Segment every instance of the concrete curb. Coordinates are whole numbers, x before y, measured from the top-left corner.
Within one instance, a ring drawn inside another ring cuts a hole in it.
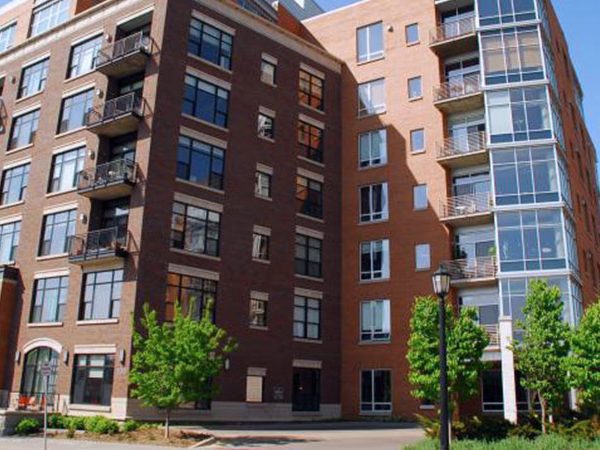
[[[216,442],[216,438],[213,436],[212,436],[189,447],[188,446],[189,449],[198,448],[210,445]]]

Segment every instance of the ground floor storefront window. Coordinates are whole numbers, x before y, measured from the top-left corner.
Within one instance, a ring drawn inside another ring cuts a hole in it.
[[[84,404],[110,406],[113,385],[114,355],[76,355],[75,361],[71,402],[75,404]]]

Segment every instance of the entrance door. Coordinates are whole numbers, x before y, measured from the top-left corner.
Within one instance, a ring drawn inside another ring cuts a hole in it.
[[[294,368],[293,379],[293,400],[292,411],[320,411],[320,369],[300,368]]]

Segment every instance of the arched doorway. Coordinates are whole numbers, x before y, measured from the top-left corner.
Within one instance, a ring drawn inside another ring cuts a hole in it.
[[[54,405],[56,389],[57,371],[59,354],[50,347],[37,347],[28,352],[25,357],[21,386],[19,402],[19,407],[24,408],[36,408],[42,406],[42,400],[45,380],[41,372],[42,365],[49,362],[53,369],[52,374],[49,378],[48,383],[48,406]]]

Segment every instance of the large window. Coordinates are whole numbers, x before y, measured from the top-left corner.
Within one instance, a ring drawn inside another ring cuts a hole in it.
[[[482,45],[485,81],[487,85],[522,82],[544,79],[544,66],[542,58],[541,42],[537,26],[513,28],[484,32],[481,39]]]
[[[321,338],[321,301],[318,299],[310,298],[303,296],[295,296],[294,303],[294,337],[299,338],[317,340]]]
[[[360,276],[361,280],[369,280],[388,279],[390,275],[390,269],[389,240],[380,240],[364,242],[360,245],[361,254],[360,265]]]
[[[361,341],[389,341],[391,332],[391,325],[390,300],[370,300],[361,303],[361,322],[360,337]]]
[[[1,29],[0,30],[0,53],[5,51],[11,48],[14,42],[16,29],[16,23],[14,23]]]
[[[387,133],[386,129],[383,129],[359,134],[359,166],[362,168],[383,165],[387,163]]]
[[[499,149],[492,152],[496,202],[496,206],[560,201],[555,149],[551,146],[547,147],[523,147],[508,149]]]
[[[174,202],[173,209],[171,232],[171,246],[174,248],[211,256],[219,256],[219,251],[220,221],[221,217],[220,213],[203,208],[193,206],[178,202]]]
[[[1,204],[6,205],[23,201],[26,193],[28,182],[28,178],[31,164],[27,163],[22,165],[10,168],[5,170],[2,177],[2,193]]]
[[[60,255],[68,252],[71,239],[75,234],[76,216],[76,209],[67,211],[49,214],[44,216],[42,231],[42,238],[40,246],[39,256]]]
[[[358,28],[356,33],[357,37],[357,55],[358,62],[364,62],[380,58],[384,56],[384,42],[383,23],[379,22],[364,27]]]
[[[300,234],[296,234],[295,245],[295,273],[301,275],[319,278],[322,276],[322,240],[320,239]]]
[[[45,59],[24,68],[22,72],[18,93],[18,98],[26,97],[35,94],[44,90],[48,76],[49,58],[45,58]]]
[[[478,10],[481,26],[503,24],[526,21],[537,19],[536,12],[536,0],[478,0]]]
[[[296,196],[297,212],[309,216],[317,218],[323,218],[323,184],[320,182],[303,176],[297,175]]]
[[[71,403],[76,404],[81,404],[111,406],[111,399],[113,383],[114,361],[114,355],[108,355],[98,354],[86,355],[80,354],[75,357]]]
[[[34,143],[39,123],[40,110],[38,109],[33,111],[23,114],[14,118],[13,121],[9,140],[8,149],[9,151],[29,145]]]
[[[185,80],[185,89],[182,112],[213,124],[223,127],[227,127],[228,123],[229,97],[229,91],[223,88],[190,75],[186,75]]]
[[[298,142],[302,150],[301,155],[316,162],[323,162],[323,148],[324,140],[323,136],[324,130],[314,125],[299,120],[298,125]]]
[[[86,119],[88,112],[93,108],[94,88],[86,91],[63,99],[62,104],[58,128],[58,134],[64,133],[73,130],[84,127],[86,123]]]
[[[497,214],[497,219],[499,242],[500,267],[502,272],[547,270],[567,268],[566,257],[565,241],[562,229],[561,210],[557,209],[514,212],[502,212]]]
[[[392,410],[391,371],[387,370],[363,370],[361,373],[361,396],[360,411],[363,413],[388,413]]]
[[[57,26],[66,21],[69,17],[71,2],[70,0],[35,0],[34,4],[35,6],[32,16],[30,31],[30,36],[35,36]]]
[[[83,147],[56,154],[53,158],[48,191],[52,193],[70,190],[77,187],[78,179],[80,173],[84,167],[86,156],[86,149]]]
[[[376,185],[362,186],[360,189],[360,222],[369,222],[381,220],[386,220],[388,217],[388,184],[386,183],[374,184]]]
[[[231,71],[231,65],[233,41],[233,36],[198,19],[192,17],[190,28],[188,43],[188,51],[192,54],[200,57],[210,62]]]
[[[487,102],[489,113],[489,126],[491,143],[506,143],[540,139],[548,139],[552,137],[552,121],[546,87],[529,87],[527,88],[517,88],[506,90],[492,91],[487,93]]]
[[[316,75],[300,69],[299,76],[299,102],[305,105],[322,111],[324,108],[324,79]]]
[[[5,264],[11,263],[15,261],[16,253],[19,244],[21,224],[20,220],[15,222],[0,224],[0,263]]]
[[[385,83],[385,79],[380,79],[358,85],[358,100],[359,104],[358,107],[359,111],[358,112],[360,117],[381,113],[386,110]]]
[[[72,46],[67,78],[72,78],[89,72],[95,69],[97,62],[97,58],[103,42],[103,36],[99,35],[76,45]]]
[[[189,181],[213,188],[223,190],[224,160],[224,149],[184,136],[179,136],[177,163],[177,177],[181,179]]]
[[[94,272],[85,274],[83,294],[83,306],[81,319],[86,320],[94,320],[113,319],[119,317],[123,276],[123,269]]]
[[[168,322],[174,319],[175,304],[179,303],[183,314],[189,314],[197,320],[200,320],[205,312],[208,305],[212,304],[213,318],[217,292],[217,281],[173,273],[169,273],[167,283],[166,305],[165,318]]]
[[[35,280],[34,295],[30,321],[32,323],[61,322],[63,321],[67,301],[68,293],[69,280],[68,276],[63,276],[59,277],[43,278]]]
[[[504,405],[503,400],[503,395],[502,374],[500,370],[486,370],[482,372],[481,390],[482,394],[482,410],[485,412],[495,412],[502,413]]]
[[[30,351],[25,357],[20,394],[31,398],[27,402],[39,405],[42,404],[45,387],[47,387],[47,392],[48,403],[53,404],[56,391],[57,371],[58,368],[59,354],[50,348],[46,347],[40,347]],[[41,372],[42,366],[48,364],[53,369],[50,376],[47,381]]]
[[[430,244],[416,244],[415,247],[415,259],[416,263],[415,264],[416,270],[427,270],[431,268],[431,251]]]

